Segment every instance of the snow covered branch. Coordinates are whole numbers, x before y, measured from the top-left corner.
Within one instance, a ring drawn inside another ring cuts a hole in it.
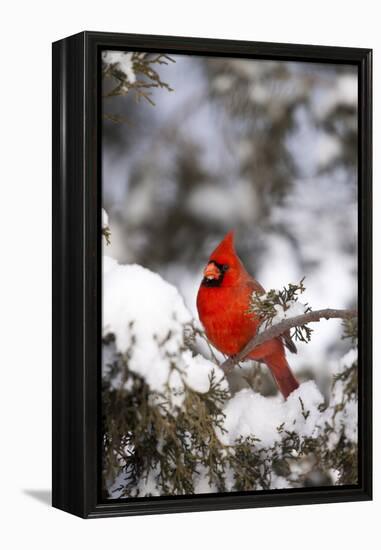
[[[155,103],[151,97],[151,91],[156,88],[173,91],[170,85],[162,80],[157,68],[163,65],[167,65],[176,61],[166,54],[152,54],[141,52],[135,52],[113,51],[104,51],[102,55],[103,98],[106,99],[120,96],[124,97],[134,91],[137,102],[144,99],[154,107]],[[115,114],[104,112],[103,117],[114,122],[122,122],[125,118]]]
[[[331,318],[350,319],[357,317],[357,310],[329,309],[322,309],[308,312],[294,317],[288,318],[255,335],[244,347],[238,354],[227,359],[221,366],[225,374],[232,371],[235,365],[245,358],[254,348],[272,339],[280,336],[292,328],[303,326],[312,322],[320,322],[321,319],[333,319]]]
[[[102,386],[103,428],[102,493],[105,498],[116,498],[194,494],[304,487],[307,483],[327,485],[349,485],[357,483],[358,469],[357,425],[358,395],[356,341],[342,358],[331,365],[332,385],[326,400],[313,380],[305,381],[286,399],[262,395],[250,386],[234,391],[216,361],[209,360],[193,348],[195,327],[191,315],[177,289],[157,274],[139,265],[121,265],[111,258],[103,256],[103,297]],[[355,311],[337,310],[304,311],[307,306],[295,301],[295,292],[301,285],[292,285],[280,294],[275,291],[257,303],[270,315],[273,302],[277,317],[271,317],[271,328],[262,322],[262,331],[248,344],[252,347],[301,323],[336,317],[348,319],[343,336],[353,339],[356,331],[351,325],[357,315]],[[104,213],[102,226],[107,226],[108,220]]]

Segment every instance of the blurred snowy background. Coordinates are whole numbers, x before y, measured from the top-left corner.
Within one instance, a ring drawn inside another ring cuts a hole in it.
[[[174,90],[150,88],[153,105],[142,97],[138,103],[134,94],[106,97],[104,101],[103,152],[103,204],[108,214],[112,239],[105,253],[123,263],[136,263],[155,271],[178,288],[191,312],[197,317],[195,301],[203,267],[211,251],[229,230],[235,229],[237,249],[248,270],[267,290],[298,282],[304,275],[307,290],[303,297],[315,309],[356,307],[357,293],[357,69],[353,66],[175,55],[172,62],[155,67],[161,78]],[[309,345],[298,343],[299,354],[289,359],[300,380],[314,378],[322,391],[329,385],[331,365],[348,350],[349,344],[341,340],[342,327],[339,319],[319,322]],[[131,83],[137,79],[126,56],[126,69]]]

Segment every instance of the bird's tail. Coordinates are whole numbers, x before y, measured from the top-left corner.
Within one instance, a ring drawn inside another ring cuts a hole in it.
[[[282,394],[286,400],[289,394],[299,387],[299,383],[294,376],[289,366],[284,354],[278,353],[265,358],[265,362],[272,374],[278,387]]]

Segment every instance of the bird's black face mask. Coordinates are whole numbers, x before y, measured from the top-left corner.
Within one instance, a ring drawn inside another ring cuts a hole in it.
[[[218,287],[222,284],[225,274],[228,269],[228,264],[221,264],[213,260],[211,260],[207,265],[204,271],[204,277],[202,281],[202,285],[208,287]]]

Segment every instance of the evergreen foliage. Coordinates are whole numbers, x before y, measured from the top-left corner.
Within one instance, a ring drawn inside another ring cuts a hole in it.
[[[225,444],[220,436],[224,431],[225,407],[233,395],[211,376],[209,391],[200,394],[186,385],[179,391],[184,395],[180,405],[176,404],[178,395],[168,386],[163,393],[152,392],[143,377],[131,372],[128,365],[129,354],[117,354],[114,349],[104,371],[102,397],[104,444],[104,494],[105,498],[188,494],[208,492],[242,491],[316,485],[357,484],[357,440],[348,429],[347,421],[357,403],[357,360],[345,366],[334,376],[329,404],[321,404],[316,437],[307,437],[295,430],[286,429],[282,423],[277,428],[281,441],[264,448],[255,434],[239,438],[232,444]],[[311,413],[299,397],[300,412],[306,421]],[[109,348],[113,346],[113,336],[104,339],[103,345]]]

